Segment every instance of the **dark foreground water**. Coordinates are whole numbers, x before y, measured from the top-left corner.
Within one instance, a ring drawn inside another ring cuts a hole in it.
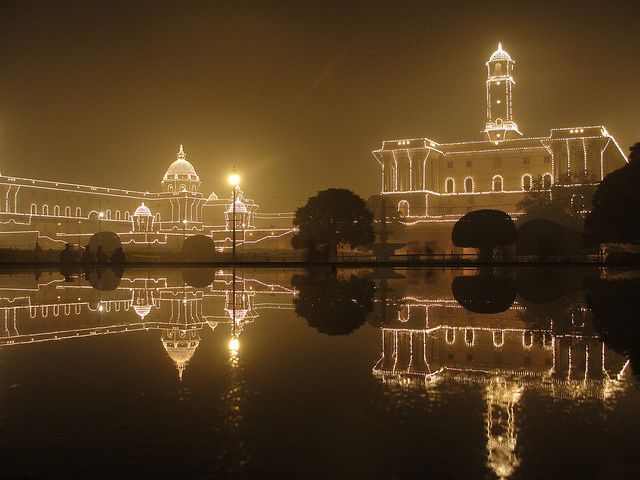
[[[0,473],[2,477],[75,478],[302,478],[306,479],[415,478],[636,478],[640,471],[640,392],[633,367],[638,356],[640,288],[635,273],[556,269],[518,269],[496,272],[421,270],[302,271],[240,270],[130,270],[119,276],[110,271],[64,278],[60,273],[7,272],[0,275]]]

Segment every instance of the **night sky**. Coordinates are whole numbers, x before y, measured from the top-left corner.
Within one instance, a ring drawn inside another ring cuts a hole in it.
[[[334,186],[351,188],[366,198],[378,190],[379,169],[370,152],[387,139],[426,136],[440,142],[480,139],[485,118],[484,63],[500,41],[515,60],[514,118],[526,136],[548,135],[549,128],[604,124],[627,153],[630,143],[640,141],[640,2],[630,2],[443,2],[243,2],[148,2],[4,2],[0,5],[0,171],[4,174],[155,191],[181,143],[203,182],[202,191],[223,194],[232,164],[242,173],[244,191],[262,205],[262,210],[291,210],[321,189]]]

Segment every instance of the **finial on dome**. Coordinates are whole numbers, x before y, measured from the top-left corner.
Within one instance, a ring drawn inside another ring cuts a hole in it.
[[[498,44],[498,51],[502,51],[503,50],[502,45],[502,44],[500,41]]]
[[[184,160],[186,156],[185,151],[184,153],[183,145],[180,145],[180,148],[178,153],[177,158],[180,159]]]

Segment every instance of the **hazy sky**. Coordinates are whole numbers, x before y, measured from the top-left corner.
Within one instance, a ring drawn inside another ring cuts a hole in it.
[[[379,185],[378,167],[370,152],[385,139],[425,136],[441,142],[479,139],[484,123],[484,63],[500,41],[515,60],[514,116],[525,135],[546,135],[551,127],[604,124],[627,152],[629,144],[640,140],[640,2],[371,2],[231,2],[225,7],[222,2],[28,2],[3,0],[0,11],[0,173],[155,191],[181,142],[201,178],[204,192],[224,193],[226,176],[234,163],[242,175],[244,190],[267,210],[291,210],[319,190],[333,186],[348,187],[365,197],[375,193]]]

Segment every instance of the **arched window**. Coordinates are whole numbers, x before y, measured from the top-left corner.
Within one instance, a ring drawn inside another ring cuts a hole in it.
[[[408,201],[404,200],[403,200],[398,203],[398,211],[400,215],[404,217],[408,217],[409,215],[409,205]]]
[[[543,175],[542,180],[542,188],[545,189],[550,189],[552,185],[552,178],[550,174],[548,173],[547,173]]]
[[[77,207],[75,211],[75,216],[77,217],[81,217],[82,215],[82,211],[80,207]]]
[[[531,175],[527,174],[524,174],[522,178],[522,189],[526,191],[527,191],[531,190],[532,186],[532,179]]]
[[[169,184],[168,189],[169,191],[173,191],[173,185],[171,184]]]
[[[108,209],[107,208],[105,218],[110,220],[112,215],[111,211],[112,210]]]
[[[119,210],[116,210],[115,213],[115,220],[120,220],[121,218],[121,214]]]
[[[126,211],[125,214],[125,220],[129,221],[130,219],[130,215],[129,211]]]
[[[32,216],[37,214],[37,205],[33,204],[31,204],[30,212]]]
[[[179,188],[180,191],[186,191],[186,186],[183,184],[181,184]]]
[[[494,330],[493,333],[493,343],[494,347],[499,348],[503,346],[504,344],[504,331],[502,330]]]
[[[451,328],[447,328],[446,330],[446,334],[445,339],[446,339],[446,343],[451,345],[452,344],[455,342],[455,337],[456,339],[455,333],[455,329]]]
[[[399,309],[398,314],[398,319],[399,321],[404,323],[409,321],[410,315],[410,309],[409,305],[404,305]]]
[[[445,183],[445,192],[448,193],[454,193],[454,181],[452,178],[448,178]]]
[[[465,340],[465,344],[468,346],[473,346],[474,344],[475,337],[474,330],[472,329],[466,328],[464,336]]]
[[[60,207],[57,205],[55,205],[53,211],[54,216],[60,216]]]
[[[70,217],[71,215],[71,208],[70,206],[66,206],[65,209],[65,215],[66,217]]]
[[[160,213],[156,213],[155,218],[155,222],[158,222],[159,223],[161,219]]]
[[[467,177],[465,180],[464,185],[465,191],[466,193],[470,193],[474,191],[474,183],[472,178],[471,177]]]
[[[195,192],[196,190],[196,185],[193,185],[192,187],[192,191]]]
[[[503,179],[500,175],[496,175],[493,177],[492,184],[492,190],[498,192],[503,191]]]
[[[44,204],[42,208],[42,215],[49,215],[49,210],[48,205]]]
[[[570,201],[573,210],[579,212],[584,210],[585,208],[585,200],[583,195],[581,194],[573,194]]]

